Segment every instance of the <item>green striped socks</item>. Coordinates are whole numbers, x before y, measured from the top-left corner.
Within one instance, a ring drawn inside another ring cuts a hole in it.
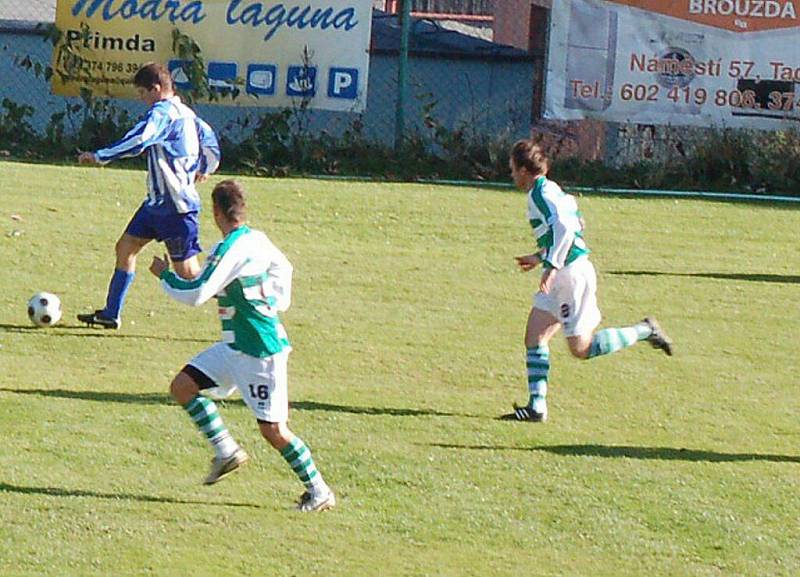
[[[306,487],[306,488],[315,492],[323,491],[328,488],[316,467],[310,450],[304,442],[299,437],[295,436],[286,447],[280,450],[282,456]]]
[[[529,406],[535,411],[539,413],[546,413],[546,402],[548,375],[550,366],[549,359],[549,348],[545,345],[527,349],[526,356],[526,362],[529,396]]]
[[[596,333],[593,338],[590,348],[588,358],[592,358],[603,355],[613,353],[624,348],[629,347],[641,340],[647,339],[652,332],[650,327],[644,323],[639,323],[633,326],[624,328],[613,328],[605,329]]]
[[[201,395],[197,395],[183,407],[200,430],[215,450],[218,457],[225,458],[230,456],[239,448],[222,421],[215,403],[211,400]]]

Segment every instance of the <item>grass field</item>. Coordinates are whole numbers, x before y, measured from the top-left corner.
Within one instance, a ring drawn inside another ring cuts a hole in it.
[[[799,575],[800,566],[800,388],[797,335],[800,273],[793,243],[800,228],[800,210],[782,207],[657,199],[582,198],[606,326],[620,326],[654,313],[678,344],[672,359],[643,346],[584,363],[570,357],[560,336],[552,348],[550,420],[546,425],[500,422],[495,418],[526,397],[522,333],[537,275],[516,272],[512,257],[531,247],[523,194],[503,191],[397,184],[249,179],[251,224],[266,231],[295,264],[293,305],[284,318],[295,348],[290,365],[291,426],[306,440],[340,501],[335,511],[303,516],[290,508],[303,488],[279,456],[259,436],[249,412],[239,400],[225,402],[221,410],[228,427],[254,459],[241,472],[210,488],[200,486],[211,452],[188,418],[167,396],[168,383],[188,358],[217,339],[219,328],[213,303],[192,310],[167,299],[145,268],[160,246],[145,249],[120,332],[79,327],[74,314],[101,305],[113,264],[113,244],[143,195],[143,172],[0,162],[0,264],[0,519],[0,575],[6,576],[150,575],[173,576],[526,576]],[[51,290],[62,297],[66,317],[56,329],[30,328],[24,302],[37,290]],[[203,215],[203,242],[208,247],[218,236],[207,210]]]

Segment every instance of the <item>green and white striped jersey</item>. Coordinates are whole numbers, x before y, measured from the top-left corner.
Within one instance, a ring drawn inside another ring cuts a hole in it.
[[[167,294],[180,302],[197,307],[216,295],[222,327],[222,341],[234,349],[255,357],[263,358],[280,352],[290,347],[286,331],[277,313],[288,309],[291,299],[292,265],[284,254],[261,232],[241,225],[215,245],[197,278],[186,281],[167,269],[161,275],[161,284]]]
[[[582,256],[590,252],[582,236],[582,220],[574,197],[563,192],[559,185],[543,176],[539,176],[528,194],[528,217],[539,248],[544,250],[543,262],[546,267],[560,269]]]

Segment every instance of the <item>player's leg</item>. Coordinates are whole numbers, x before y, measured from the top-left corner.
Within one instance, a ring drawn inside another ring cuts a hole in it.
[[[172,260],[173,267],[176,273],[181,277],[185,279],[193,279],[197,277],[201,269],[198,258],[195,256],[180,261]]]
[[[571,352],[576,358],[589,359],[604,355],[613,353],[633,345],[642,340],[648,340],[653,333],[651,326],[643,321],[632,326],[615,328],[608,328],[592,333],[567,337],[568,346]]]
[[[135,277],[136,258],[141,251],[155,236],[152,218],[142,205],[136,212],[115,245],[115,269],[109,283],[105,308],[90,313],[77,315],[78,320],[93,325],[97,325],[113,329],[119,328],[122,309],[129,289]]]
[[[335,505],[335,497],[316,467],[311,451],[301,438],[295,435],[288,427],[288,361],[289,351],[287,350],[263,359],[259,359],[236,352],[236,381],[243,398],[256,417],[261,434],[281,455],[306,488],[297,507],[302,511],[320,511],[329,509]]]
[[[159,239],[164,241],[175,272],[184,279],[192,279],[198,276],[201,269],[198,256],[202,251],[198,238],[199,226],[196,211],[165,218],[160,226]]]
[[[135,275],[136,260],[139,253],[152,239],[136,236],[125,231],[115,246],[116,258],[116,267],[108,288],[106,306],[103,313],[105,317],[119,320],[129,288],[133,282]]]
[[[535,295],[533,309],[530,316],[526,333],[526,361],[529,391],[529,403],[523,407],[516,406],[514,415],[517,420],[542,421],[547,420],[547,406],[546,399],[550,364],[549,357],[549,342],[559,328],[563,328],[565,335],[569,337],[579,333],[587,323],[592,323],[590,331],[599,323],[600,314],[595,305],[592,310],[587,299],[582,299],[583,294],[587,292],[593,297],[595,292],[587,291],[586,287],[594,276],[594,270],[588,259],[579,259],[556,272],[551,287],[547,294],[539,292]]]
[[[576,358],[587,359],[613,353],[633,345],[642,340],[648,340],[655,348],[660,348],[671,356],[671,342],[655,320],[648,318],[631,326],[624,327],[606,328],[595,333],[594,330],[601,319],[596,297],[596,274],[590,262],[587,260],[575,265],[572,298],[568,318],[563,319],[565,333],[570,351]]]
[[[226,364],[225,357],[227,346],[222,343],[218,343],[194,357],[173,380],[170,386],[170,394],[184,409],[215,451],[215,456],[212,460],[210,472],[204,481],[205,485],[215,483],[238,468],[248,460],[248,455],[235,441],[227,429],[219,413],[216,402],[200,394],[201,390],[218,387],[226,382]]]
[[[547,310],[534,306],[530,311],[526,327],[525,337],[526,357],[526,368],[529,398],[527,404],[520,406],[514,404],[514,412],[503,417],[506,419],[539,422],[545,421],[547,417],[547,405],[546,400],[550,362],[549,357],[549,342],[558,331],[561,323]],[[547,300],[547,295],[537,296],[540,306]]]
[[[622,349],[632,346],[640,341],[649,341],[654,348],[662,349],[667,355],[672,356],[672,342],[654,318],[649,317],[629,327],[603,329],[594,334],[583,335],[574,337],[568,337],[569,348],[574,356],[584,359],[589,359],[616,352]]]
[[[547,420],[547,406],[546,399],[550,364],[549,343],[561,327],[560,323],[551,313],[534,307],[531,311],[526,329],[525,343],[526,349],[526,365],[529,395],[527,406],[530,410],[532,419],[543,421]]]
[[[335,497],[333,492],[328,486],[316,466],[310,449],[300,437],[294,435],[285,422],[270,422],[258,420],[258,424],[262,436],[278,451],[306,488],[298,504],[298,509],[305,512],[320,511],[332,508],[335,504]]]
[[[125,232],[119,239],[115,245],[116,261],[115,269],[109,282],[105,307],[90,313],[76,315],[79,321],[92,325],[98,325],[106,328],[115,329],[119,328],[121,320],[121,314],[127,294],[135,276],[135,269],[136,257],[144,246],[149,243],[151,239],[133,236]]]

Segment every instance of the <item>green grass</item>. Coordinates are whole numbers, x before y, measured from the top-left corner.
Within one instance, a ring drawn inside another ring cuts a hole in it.
[[[655,313],[678,344],[674,359],[642,346],[588,362],[571,359],[560,336],[553,343],[549,421],[545,426],[496,421],[513,400],[525,400],[523,329],[537,277],[516,272],[512,258],[531,246],[523,195],[512,192],[414,185],[249,179],[251,224],[266,231],[295,264],[293,307],[283,316],[295,347],[290,365],[291,426],[312,447],[318,465],[338,494],[339,507],[323,515],[299,515],[290,505],[303,489],[279,456],[259,437],[253,419],[241,401],[226,402],[221,411],[231,431],[254,458],[247,467],[218,486],[200,486],[211,452],[184,413],[167,398],[169,380],[193,354],[217,340],[219,327],[213,303],[192,310],[166,298],[146,268],[158,245],[145,249],[120,332],[85,329],[74,322],[74,314],[101,305],[113,264],[113,244],[143,196],[142,172],[1,163],[0,264],[0,427],[0,568],[1,575],[417,576],[560,575],[800,575],[800,490],[800,396],[798,392],[797,332],[800,283],[793,240],[800,225],[800,211],[777,207],[654,199],[582,198],[606,327],[631,323]],[[28,327],[24,302],[37,290],[51,290],[62,297],[66,317],[57,328],[42,331]],[[218,238],[208,210],[202,218],[205,247]]]

